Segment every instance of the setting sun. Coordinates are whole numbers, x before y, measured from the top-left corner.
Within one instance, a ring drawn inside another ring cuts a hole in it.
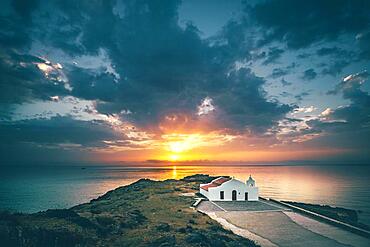
[[[169,156],[169,160],[174,161],[178,161],[179,160],[181,156],[177,154],[172,154]]]

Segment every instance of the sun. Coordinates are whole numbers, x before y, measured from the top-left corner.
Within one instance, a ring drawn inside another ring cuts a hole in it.
[[[195,158],[196,154],[189,152],[197,148],[209,145],[210,142],[206,136],[199,133],[186,134],[176,133],[169,134],[163,135],[162,134],[164,151],[166,151],[165,156],[167,160],[174,162],[179,161],[183,161]]]
[[[172,154],[169,156],[169,160],[172,161],[177,161],[181,158],[179,154]]]

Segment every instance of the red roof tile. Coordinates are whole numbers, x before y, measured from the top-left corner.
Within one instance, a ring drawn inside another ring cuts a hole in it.
[[[200,187],[203,189],[207,191],[208,191],[208,189],[213,187],[217,187],[230,180],[232,178],[227,178],[222,177],[218,178],[214,180],[210,183],[206,184]]]

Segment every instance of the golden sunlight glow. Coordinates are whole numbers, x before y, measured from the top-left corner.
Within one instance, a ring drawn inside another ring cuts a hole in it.
[[[174,154],[172,154],[169,156],[169,160],[174,161],[178,161],[180,159],[180,155]]]
[[[191,150],[195,148],[202,147],[222,145],[233,140],[235,136],[228,135],[224,135],[216,133],[201,134],[197,133],[191,134],[178,134],[177,133],[173,134],[161,135],[164,140],[165,148],[169,151],[173,153],[180,153],[185,152]]]
[[[237,137],[234,136],[222,134],[215,132],[208,133],[186,133],[188,134],[181,133],[177,133],[165,134],[161,136],[160,144],[163,148],[166,153],[162,153],[160,159],[165,159],[173,162],[180,161],[197,159],[202,157],[198,153],[194,152],[194,149],[198,148],[204,148],[217,146],[221,146],[229,142]]]
[[[172,175],[173,179],[176,179],[177,177],[177,167],[175,166],[171,167],[173,168],[172,171]]]
[[[47,64],[43,63],[35,63],[38,68],[44,73],[47,78],[49,74],[53,69],[53,67]]]
[[[166,136],[168,140],[167,144],[168,146],[168,150],[175,153],[180,153],[194,148],[199,145],[199,144],[201,140],[201,136],[198,134],[186,134],[188,135],[182,134],[172,134],[174,135],[170,135]]]
[[[180,153],[191,149],[195,146],[196,146],[196,143],[193,143],[189,140],[185,140],[183,141],[173,142],[169,142],[168,145],[168,149],[172,152],[176,153]]]

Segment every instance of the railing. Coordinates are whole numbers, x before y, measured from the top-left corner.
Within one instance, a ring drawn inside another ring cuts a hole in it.
[[[296,212],[300,213],[313,218],[327,223],[341,228],[349,231],[367,238],[370,238],[370,232],[366,230],[352,225],[338,220],[334,219],[306,209],[284,202],[283,202],[276,200],[270,198],[268,199],[261,197],[260,198],[260,199],[270,201],[286,207],[291,209]]]

